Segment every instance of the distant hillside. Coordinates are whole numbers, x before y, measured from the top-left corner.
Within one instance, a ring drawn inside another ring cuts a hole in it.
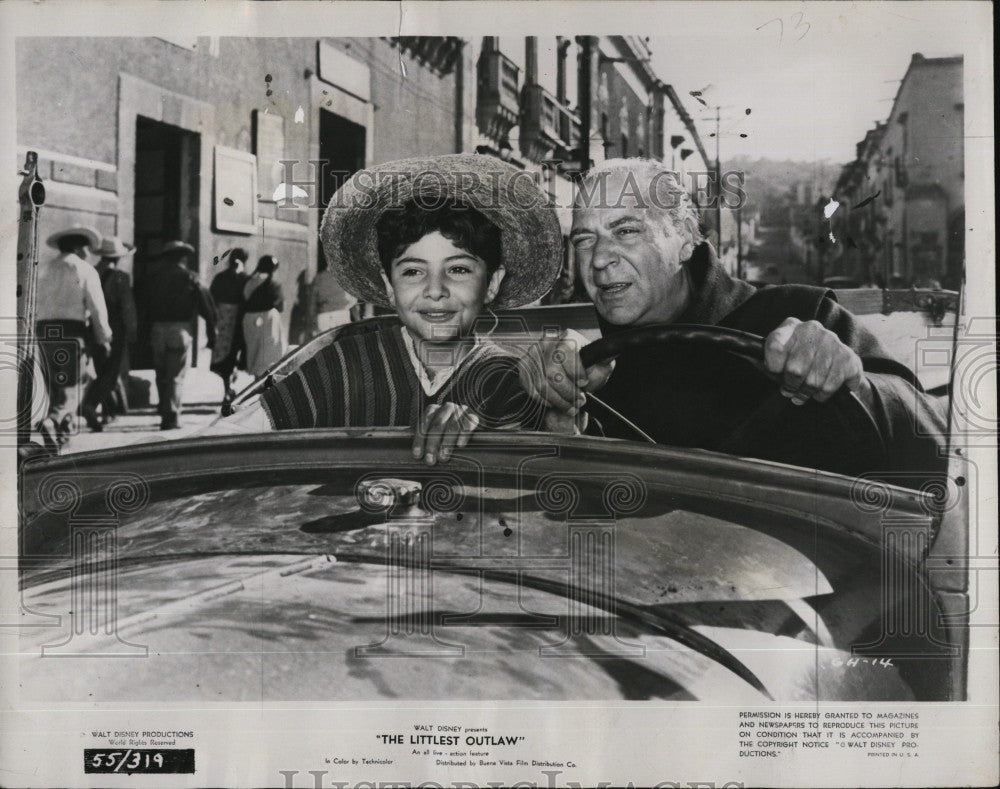
[[[821,196],[829,196],[843,166],[838,163],[827,161],[816,162],[786,161],[740,156],[723,163],[726,171],[738,170],[745,173],[745,189],[747,193],[747,206],[759,212],[761,225],[778,226],[787,224],[788,209],[799,202],[812,203]]]

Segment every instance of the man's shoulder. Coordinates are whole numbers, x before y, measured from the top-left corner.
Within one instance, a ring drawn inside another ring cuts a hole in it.
[[[42,261],[42,265],[56,266],[69,267],[73,261],[83,262],[74,254],[68,254],[62,253],[51,257],[49,257]]]
[[[185,267],[176,266],[165,270],[163,273],[169,282],[185,286],[190,285],[197,286],[201,285],[198,273]]]
[[[131,279],[127,273],[119,269],[115,268],[110,270],[108,276],[111,282],[117,285],[131,285]]]
[[[84,260],[78,258],[74,259],[67,259],[68,264],[83,278],[92,283],[100,284],[100,275],[95,266]]]
[[[768,332],[788,318],[793,317],[803,321],[814,319],[826,299],[836,300],[833,292],[826,288],[802,284],[789,284],[764,287],[758,289],[722,319],[720,325],[729,326],[760,334]]]
[[[818,302],[825,298],[835,298],[833,291],[824,287],[798,283],[772,285],[758,288],[750,298],[756,298],[768,300],[797,300]]]

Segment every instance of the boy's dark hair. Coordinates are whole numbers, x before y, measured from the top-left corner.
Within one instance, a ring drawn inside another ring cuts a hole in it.
[[[430,233],[437,231],[459,248],[476,256],[486,263],[490,275],[502,265],[501,231],[475,208],[452,202],[432,209],[422,208],[412,199],[395,210],[387,211],[379,220],[377,226],[377,241],[379,257],[387,275],[391,274],[392,261],[408,247]]]

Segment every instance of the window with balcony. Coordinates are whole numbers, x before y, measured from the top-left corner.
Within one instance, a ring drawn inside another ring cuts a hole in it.
[[[486,37],[484,41],[477,68],[477,126],[483,134],[497,143],[505,140],[511,128],[518,123],[520,110],[520,77],[521,69],[514,60],[501,51],[495,37]]]
[[[399,37],[389,38],[390,43],[404,52],[408,53],[420,63],[438,76],[444,76],[451,73],[454,69],[463,45],[462,39],[457,37],[425,37]]]
[[[579,146],[580,121],[570,103],[567,93],[568,70],[566,61],[572,44],[567,39],[527,37],[525,47],[526,63],[524,88],[522,94],[520,137],[521,151],[527,158],[537,161],[557,159],[563,161],[574,158],[573,150]]]

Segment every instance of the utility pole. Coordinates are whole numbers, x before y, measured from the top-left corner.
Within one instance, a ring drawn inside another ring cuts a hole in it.
[[[715,192],[717,225],[718,231],[718,248],[717,252],[721,255],[722,249],[722,222],[721,189],[721,172],[720,149],[720,114],[721,106],[716,105],[716,130],[715,134],[716,142],[716,188]]]
[[[592,81],[593,37],[583,35],[580,39],[581,51],[578,78],[578,89],[581,126],[580,131],[580,145],[581,173],[589,171],[590,159],[590,148],[592,105]]]
[[[737,278],[744,279],[743,261],[742,254],[742,203],[736,208],[737,234]]]

